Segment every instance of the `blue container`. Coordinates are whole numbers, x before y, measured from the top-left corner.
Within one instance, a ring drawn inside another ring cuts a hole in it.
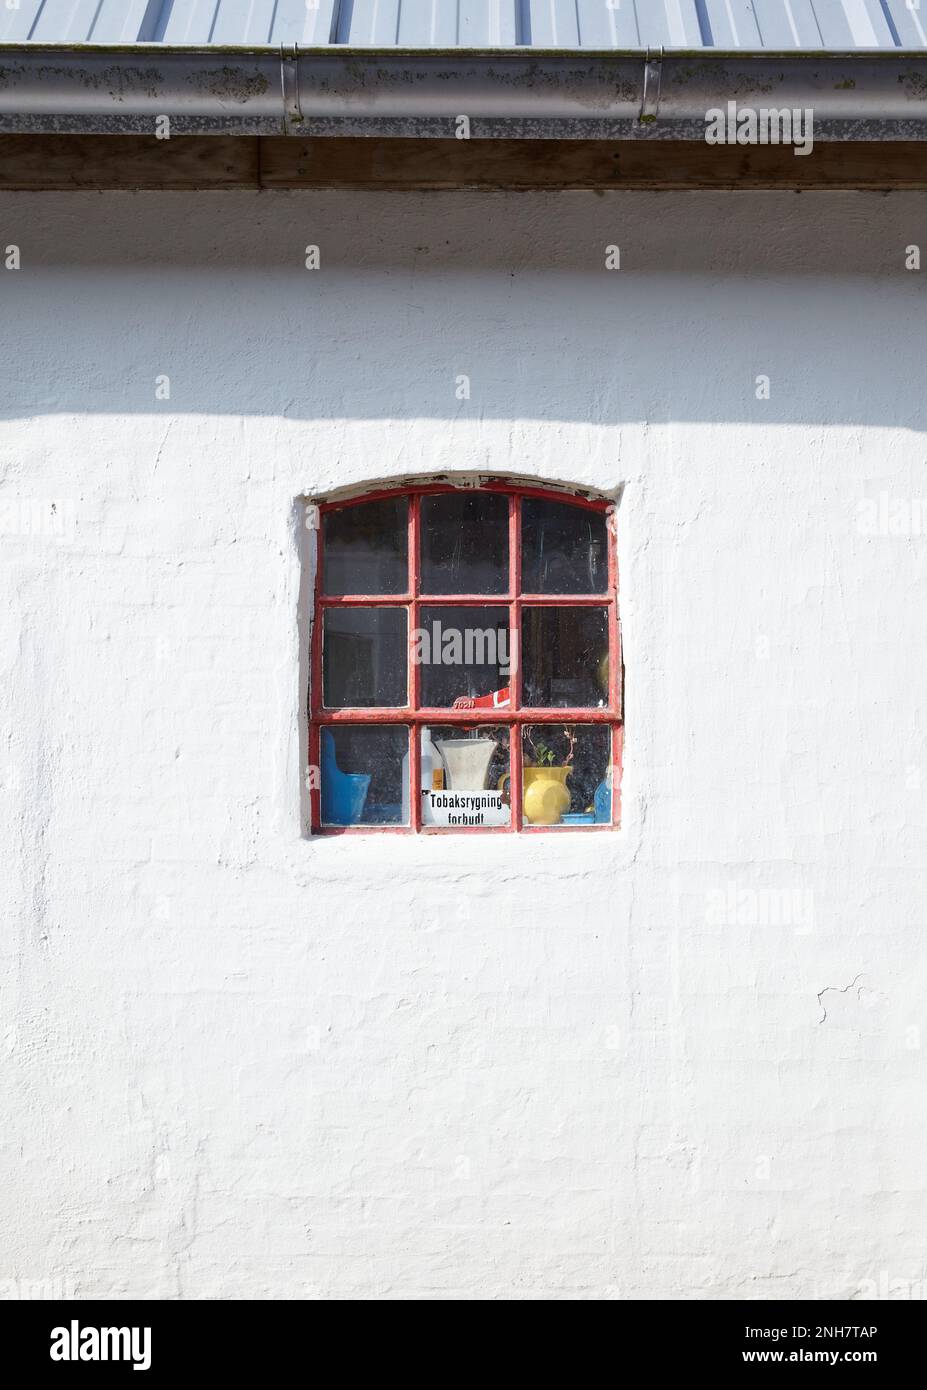
[[[350,774],[342,771],[337,767],[333,735],[329,729],[323,729],[321,736],[321,811],[323,824],[344,826],[360,823],[371,780],[371,774]]]
[[[611,791],[607,780],[603,780],[596,789],[594,796],[595,822],[601,824],[607,824],[611,822]]]

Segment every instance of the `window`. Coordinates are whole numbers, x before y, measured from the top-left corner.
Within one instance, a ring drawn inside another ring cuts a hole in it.
[[[479,488],[419,487],[320,506],[310,682],[311,827],[315,833],[588,830],[616,827],[620,817],[622,659],[617,601],[617,563],[608,502],[494,482]]]

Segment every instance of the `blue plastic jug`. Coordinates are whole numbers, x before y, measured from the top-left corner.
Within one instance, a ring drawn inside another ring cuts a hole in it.
[[[323,824],[342,826],[356,824],[361,820],[371,780],[371,774],[355,774],[342,772],[337,766],[333,736],[330,730],[323,729],[321,735],[321,807]]]

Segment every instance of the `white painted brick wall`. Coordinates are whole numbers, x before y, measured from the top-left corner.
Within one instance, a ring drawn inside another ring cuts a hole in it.
[[[870,1281],[924,1279],[925,669],[926,534],[864,534],[861,498],[924,498],[922,279],[904,270],[904,249],[927,229],[923,195],[45,195],[0,197],[0,242],[21,246],[23,270],[0,273],[0,501],[69,502],[74,535],[0,534],[0,788],[2,1251],[1,1280],[71,1280],[82,1296],[717,1297],[859,1295]],[[617,836],[305,840],[299,827],[299,575],[294,499],[348,483],[445,469],[508,470],[624,491],[618,520],[627,677],[626,828]],[[603,270],[606,244],[621,245],[622,271]],[[307,243],[321,245],[322,271],[302,268]],[[160,373],[171,375],[171,401],[153,395]],[[771,400],[755,399],[759,373],[771,376]],[[471,400],[454,397],[460,372],[471,376]]]

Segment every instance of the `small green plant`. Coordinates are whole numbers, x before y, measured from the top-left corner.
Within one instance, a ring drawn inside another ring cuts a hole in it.
[[[576,738],[572,729],[566,727],[563,731],[568,743],[566,755],[560,758],[551,746],[541,740],[535,741],[530,732],[527,735],[527,742],[531,752],[529,764],[538,767],[568,766],[572,763],[575,747]]]

